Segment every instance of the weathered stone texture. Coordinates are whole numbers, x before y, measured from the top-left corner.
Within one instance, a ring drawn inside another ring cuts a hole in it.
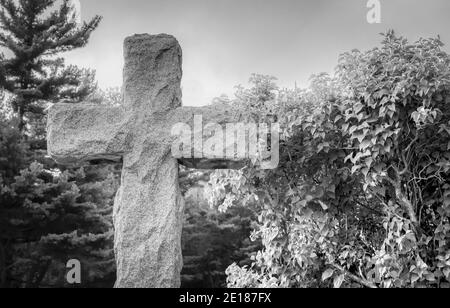
[[[124,78],[124,101],[122,107],[109,107],[85,104],[59,104],[50,109],[48,116],[48,151],[53,158],[64,165],[97,159],[118,160],[123,159],[123,166],[121,184],[115,200],[114,208],[115,250],[117,266],[117,278],[116,287],[179,287],[182,264],[181,245],[181,234],[184,204],[180,194],[178,182],[178,161],[171,155],[171,148],[174,138],[171,134],[172,126],[178,122],[192,123],[194,115],[203,115],[205,124],[212,122],[221,123],[237,121],[240,115],[229,111],[226,106],[217,106],[201,108],[181,108],[181,49],[175,37],[164,34],[154,36],[143,34],[126,38],[124,46],[125,59]],[[199,161],[191,160],[193,167],[232,167],[225,161],[210,160],[206,157]]]

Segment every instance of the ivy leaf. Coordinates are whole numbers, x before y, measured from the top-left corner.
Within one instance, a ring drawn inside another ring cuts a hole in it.
[[[299,202],[298,205],[302,208],[306,207],[306,206],[308,202],[307,200],[303,200]]]
[[[413,283],[413,284],[419,280],[420,279],[419,275],[418,275],[414,273],[412,274],[411,275],[411,283]]]
[[[325,281],[331,277],[332,277],[333,273],[334,275],[334,270],[332,269],[327,269],[322,275],[322,281]]]
[[[349,128],[349,124],[347,123],[343,125],[342,128],[343,132],[346,133],[347,133],[347,132]]]
[[[351,173],[353,174],[358,171],[361,167],[362,166],[356,165],[352,167]]]
[[[371,168],[373,161],[374,160],[370,157],[368,158],[367,158],[365,162],[368,168]]]
[[[389,97],[385,97],[381,100],[380,104],[383,105],[385,105],[388,101],[389,103]],[[386,110],[384,108],[383,106],[383,110]],[[382,113],[384,113],[383,111]]]
[[[366,178],[370,170],[368,169],[370,168],[363,168],[361,171]]]
[[[329,207],[323,202],[319,200],[318,203],[321,205],[322,209],[326,211],[326,209],[327,211]]]
[[[367,140],[367,139],[365,140],[361,143],[359,147],[360,149],[360,150],[364,151],[365,150],[372,145],[372,141],[371,140]]]
[[[335,277],[334,280],[334,288],[340,288],[343,282],[344,282],[345,276],[346,275],[342,274],[340,275]]]
[[[355,114],[359,114],[364,107],[364,105],[360,103],[358,103],[355,107]]]
[[[358,128],[358,126],[352,126],[349,131],[350,134],[353,134]]]
[[[345,163],[349,160],[353,161],[353,153],[349,154],[346,158],[345,156],[344,163]]]
[[[360,152],[352,159],[352,161],[354,164],[358,162],[363,156],[364,158],[364,154]]]
[[[450,268],[445,268],[443,271],[443,273],[448,281],[449,279],[450,281]]]

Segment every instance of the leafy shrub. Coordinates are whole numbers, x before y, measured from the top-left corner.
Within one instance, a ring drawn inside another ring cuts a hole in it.
[[[257,204],[259,225],[251,237],[261,239],[264,247],[257,255],[251,267],[230,266],[227,271],[228,287],[450,287],[450,57],[442,49],[443,43],[438,39],[421,39],[413,44],[389,31],[384,36],[381,47],[364,52],[355,50],[341,55],[334,78],[323,74],[314,77],[309,90],[277,90],[276,98],[265,99],[252,98],[257,104],[247,104],[238,96],[235,104],[246,105],[249,113],[258,114],[259,118],[275,117],[283,127],[279,168],[271,171],[263,171],[251,166],[237,172],[217,172],[212,178],[213,202],[220,202],[227,207],[239,204]],[[268,86],[275,90],[269,82],[259,83],[254,87]],[[264,90],[250,89],[250,93],[268,93]]]

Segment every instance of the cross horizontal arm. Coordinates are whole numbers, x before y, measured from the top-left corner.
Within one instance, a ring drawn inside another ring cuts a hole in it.
[[[116,161],[120,160],[124,152],[126,135],[127,115],[125,111],[120,107],[113,107],[88,104],[56,104],[49,110],[47,127],[48,137],[48,152],[51,157],[61,164],[76,164],[80,162],[92,160],[109,160]]]
[[[178,160],[180,164],[190,168],[201,169],[239,169],[245,166],[248,162],[250,158],[247,151],[238,151],[235,136],[226,133],[227,125],[233,125],[241,122],[245,122],[241,112],[227,105],[222,105],[218,104],[204,107],[179,107],[170,114],[172,129],[177,125],[189,127],[188,134],[192,134],[192,142],[191,155],[177,156],[176,153],[172,153]],[[210,134],[213,134],[217,141],[218,151],[210,151],[207,141]],[[219,133],[212,133],[211,131],[215,127],[224,129]],[[240,135],[241,141],[245,141],[246,136]],[[234,155],[225,155],[228,153],[234,153]],[[239,144],[246,146],[245,142]],[[245,131],[237,133],[247,133]]]
[[[217,104],[201,107],[180,107],[172,111],[171,120],[173,123],[179,122],[183,122],[188,123],[193,121],[194,117],[201,115],[204,123],[212,123],[212,122],[220,124],[232,123],[245,120],[242,111],[231,106],[224,104]]]

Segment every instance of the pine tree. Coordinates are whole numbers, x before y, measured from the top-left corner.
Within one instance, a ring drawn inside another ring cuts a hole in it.
[[[68,286],[65,277],[67,260],[78,259],[82,265],[82,287],[103,286],[112,286],[115,269],[112,240],[112,225],[111,216],[113,195],[117,187],[117,180],[106,167],[103,174],[98,172],[98,168],[90,167],[80,169],[76,172],[69,170],[59,173],[52,174],[39,163],[32,163],[29,168],[22,170],[10,187],[0,193],[0,202],[4,205],[0,211],[2,218],[8,218],[2,225],[2,238],[10,235],[8,239],[13,244],[8,246],[8,269],[7,273],[8,287],[55,287]]]
[[[7,119],[0,114],[0,287],[57,287],[68,286],[65,277],[67,260],[78,259],[82,265],[82,287],[111,287],[115,279],[115,265],[113,252],[112,221],[111,217],[113,198],[119,182],[120,166],[94,165],[78,169],[63,169],[40,157],[44,163],[32,162],[36,157],[36,151],[30,150],[29,143],[23,138],[17,124],[17,119]]]
[[[15,176],[10,175],[17,172],[25,155],[26,147],[23,143],[18,128],[1,125],[0,130],[0,162],[6,159],[13,164],[8,166],[0,164],[0,279],[0,286],[13,287],[57,287],[66,286],[65,275],[65,263],[71,259],[77,259],[82,263],[83,275],[82,287],[93,286],[113,286],[115,269],[113,250],[111,213],[113,197],[118,185],[118,178],[110,166],[89,166],[75,170],[46,169],[42,164],[35,162]]]
[[[46,157],[45,122],[45,110],[48,105],[60,101],[76,103],[90,97],[96,88],[94,71],[80,69],[74,66],[65,66],[64,59],[57,57],[60,53],[85,46],[91,34],[99,24],[100,16],[80,26],[75,20],[75,12],[68,0],[64,0],[58,8],[55,0],[0,0],[0,46],[9,50],[10,58],[0,55],[0,89],[8,93],[7,100],[2,100],[0,119],[0,287],[55,287],[68,286],[65,277],[67,260],[78,259],[82,265],[82,287],[111,287],[115,279],[115,265],[113,251],[111,210],[114,194],[118,184],[118,168],[111,166],[92,165],[81,169],[69,169],[58,166]]]
[[[56,0],[0,0],[0,47],[6,48],[12,55],[9,59],[0,54],[0,87],[13,94],[14,98],[12,102],[13,107],[19,118],[19,129],[24,130],[34,116],[42,116],[48,103],[63,100],[67,100],[77,102],[91,93],[94,77],[92,71],[80,69],[74,66],[65,66],[63,59],[55,56],[61,53],[85,46],[93,32],[99,24],[101,17],[97,16],[82,25],[77,24],[75,10],[69,0],[63,0],[61,6],[49,13],[55,6]]]

